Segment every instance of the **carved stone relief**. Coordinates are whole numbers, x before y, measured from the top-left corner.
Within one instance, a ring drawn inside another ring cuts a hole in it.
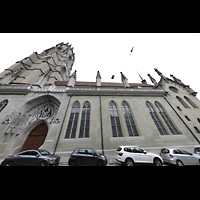
[[[51,96],[47,95],[44,96],[40,97],[39,97],[30,101],[26,103],[23,109],[19,112],[15,111],[6,117],[0,125],[3,134],[0,135],[0,141],[5,142],[9,140],[12,136],[13,135],[17,136],[28,126],[34,122],[38,120],[44,120],[49,123],[50,126],[53,123],[60,123],[59,118],[55,118],[58,111],[58,110],[60,103],[57,99]]]

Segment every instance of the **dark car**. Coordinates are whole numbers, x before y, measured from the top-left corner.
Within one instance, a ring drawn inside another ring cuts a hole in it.
[[[48,166],[50,165],[55,166],[59,164],[60,162],[60,158],[58,155],[52,154],[45,150],[37,149],[39,150],[27,150],[8,157],[1,163],[1,166]]]
[[[69,166],[85,165],[90,166],[106,166],[107,162],[107,160],[105,156],[101,154],[98,153],[92,149],[88,148],[78,148],[73,151],[73,152],[70,156],[69,160],[68,161]]]

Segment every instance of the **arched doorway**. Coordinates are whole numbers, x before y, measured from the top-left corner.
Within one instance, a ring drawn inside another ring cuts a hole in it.
[[[45,139],[48,132],[48,126],[44,123],[42,123],[40,124],[33,129],[32,130],[28,136],[20,152],[23,151],[33,149],[37,149],[43,144]]]

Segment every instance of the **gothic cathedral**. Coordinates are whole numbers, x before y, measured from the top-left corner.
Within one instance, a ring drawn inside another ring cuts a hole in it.
[[[108,162],[112,162],[114,158],[113,154],[119,145],[134,145],[149,149],[173,146],[183,146],[192,147],[200,145],[200,103],[196,96],[197,93],[191,89],[189,85],[185,85],[180,79],[171,74],[169,78],[165,76],[157,69],[154,71],[161,77],[158,83],[149,73],[148,76],[153,84],[147,84],[146,80],[142,79],[141,83],[129,83],[127,77],[121,72],[121,83],[107,82],[102,82],[100,72],[97,70],[96,82],[84,82],[76,81],[76,70],[72,72],[72,68],[75,61],[75,54],[72,47],[67,43],[60,43],[53,47],[48,49],[39,54],[35,52],[0,73],[0,160],[3,160],[6,156],[17,153],[24,150],[41,148],[57,154],[61,156],[61,161],[67,161],[71,152],[78,147],[89,147],[103,153],[107,156]]]

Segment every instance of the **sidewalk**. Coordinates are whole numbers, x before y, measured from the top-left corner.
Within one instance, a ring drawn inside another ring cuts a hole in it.
[[[105,166],[121,166],[120,163],[109,163]],[[62,162],[58,165],[61,166],[69,166],[67,162]]]

